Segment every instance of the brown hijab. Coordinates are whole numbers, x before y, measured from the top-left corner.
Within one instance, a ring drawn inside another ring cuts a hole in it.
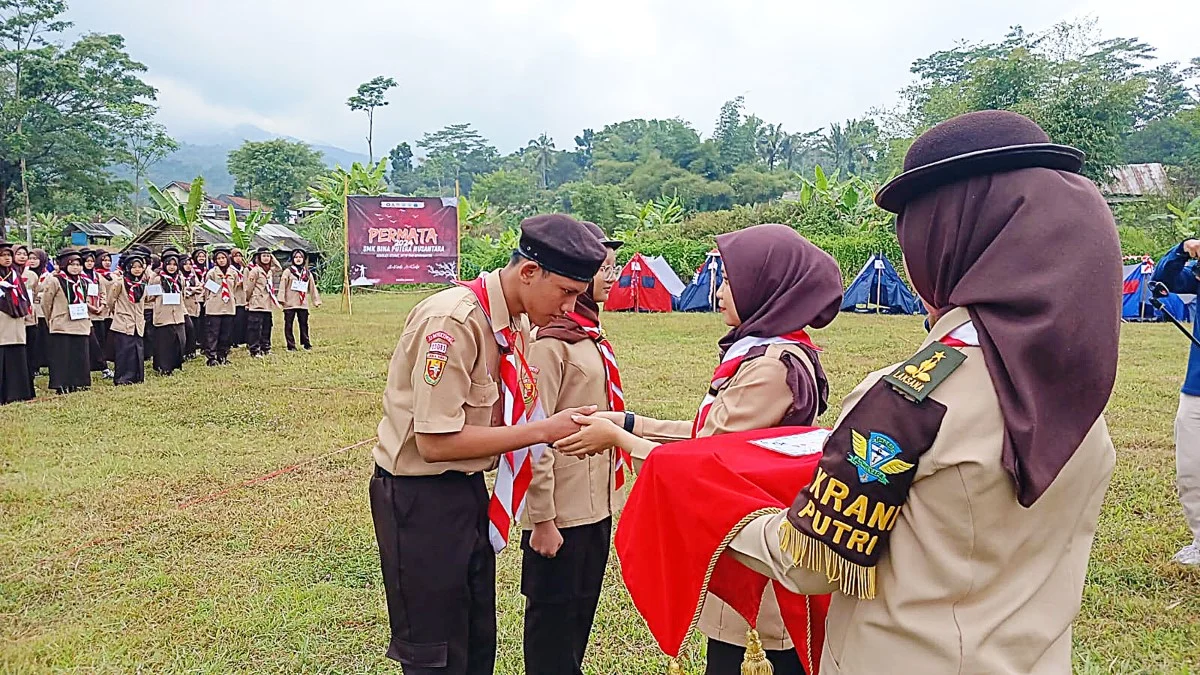
[[[921,296],[939,312],[965,306],[972,318],[1004,418],[1005,433],[1002,463],[1015,481],[1020,505],[1031,506],[1050,486],[1103,411],[1113,389],[1117,367],[1121,287],[1120,248],[1113,216],[1093,182],[1079,175],[1040,167],[969,178],[934,190],[909,202],[898,217],[897,232],[913,284]]]
[[[807,328],[823,328],[837,316],[842,300],[842,281],[840,269],[832,257],[789,227],[778,224],[763,224],[719,236],[715,238],[728,274],[728,280],[742,323],[719,341],[722,356],[737,340],[746,337],[776,337]]]

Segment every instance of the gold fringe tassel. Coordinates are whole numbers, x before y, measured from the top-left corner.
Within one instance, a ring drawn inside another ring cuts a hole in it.
[[[831,583],[838,583],[842,593],[864,599],[874,599],[876,592],[876,571],[874,567],[865,567],[845,560],[822,542],[796,529],[788,520],[784,519],[779,529],[780,549],[791,558],[793,566],[802,566],[811,570],[824,573]]]
[[[741,665],[741,675],[774,675],[773,666],[767,658],[761,642],[759,632],[752,628],[747,631],[747,642],[744,659]]]
[[[681,666],[677,659],[671,658],[668,667],[668,675],[684,675],[684,671]]]

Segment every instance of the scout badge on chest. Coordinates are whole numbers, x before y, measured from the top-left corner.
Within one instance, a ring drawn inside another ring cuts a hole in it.
[[[424,378],[426,383],[433,386],[439,382],[445,370],[449,346],[454,342],[454,337],[443,331],[438,331],[424,337],[428,345],[427,351]]]

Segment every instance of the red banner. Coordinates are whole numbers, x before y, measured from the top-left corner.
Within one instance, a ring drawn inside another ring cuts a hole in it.
[[[458,265],[458,226],[456,202],[453,198],[430,198],[349,196],[348,201],[348,243],[351,286],[426,283],[450,283],[457,279]]]

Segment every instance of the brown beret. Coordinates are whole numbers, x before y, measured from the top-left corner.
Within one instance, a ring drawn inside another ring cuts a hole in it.
[[[607,256],[607,249],[588,228],[572,217],[562,214],[546,214],[525,219],[521,224],[521,236],[517,252],[522,256],[539,264],[547,271],[578,281],[591,281]]]

